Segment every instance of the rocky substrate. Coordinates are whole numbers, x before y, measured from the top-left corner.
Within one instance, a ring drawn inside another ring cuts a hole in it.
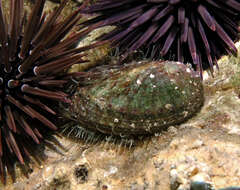
[[[16,182],[12,184],[11,179],[8,179],[8,184],[1,189],[11,190],[105,190],[205,190],[225,188],[232,189],[239,189],[240,183],[240,74],[240,58],[224,57],[219,63],[220,71],[215,73],[213,78],[206,73],[204,75],[205,103],[201,111],[194,117],[181,125],[168,127],[168,130],[154,136],[145,138],[132,147],[100,141],[96,143],[86,142],[65,136],[56,136],[57,141],[53,141],[52,146],[48,146],[44,149],[38,151],[46,156],[38,167],[36,164],[30,164],[33,172],[26,178],[17,170]]]

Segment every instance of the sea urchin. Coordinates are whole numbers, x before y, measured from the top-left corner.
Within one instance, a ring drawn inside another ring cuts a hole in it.
[[[87,34],[87,30],[82,31],[77,33],[73,32],[67,35],[80,19],[79,10],[74,12],[64,20],[60,19],[59,15],[66,4],[68,0],[63,0],[59,7],[54,10],[50,15],[42,14],[45,2],[45,0],[36,0],[32,11],[28,18],[24,12],[23,0],[10,0],[10,18],[8,23],[8,15],[3,13],[1,0],[0,3],[0,98],[0,172],[1,180],[5,183],[5,170],[11,170],[15,157],[22,165],[30,155],[30,150],[29,145],[34,143],[39,144],[43,138],[43,130],[50,129],[55,130],[57,128],[53,121],[57,114],[54,110],[57,102],[69,103],[68,94],[63,92],[63,88],[74,74],[68,74],[64,71],[74,64],[84,62],[83,58],[84,54],[81,52],[91,47],[74,48],[76,41]]]
[[[194,67],[201,71],[210,67],[213,72],[213,65],[217,64],[217,60],[222,55],[231,53],[236,54],[237,50],[233,42],[239,39],[240,4],[240,0],[149,0],[99,0],[95,4],[84,9],[83,12],[90,14],[99,14],[85,23],[95,27],[100,27],[108,25],[115,25],[116,27],[113,31],[100,37],[103,40],[109,40],[115,46],[120,47],[120,53],[126,55],[140,48],[146,52],[151,57],[156,59],[161,58],[186,62],[194,63]]]

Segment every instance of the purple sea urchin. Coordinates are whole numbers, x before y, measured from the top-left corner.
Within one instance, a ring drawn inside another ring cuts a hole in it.
[[[149,52],[148,56],[155,58],[161,57],[165,59],[176,60],[182,62],[187,62],[194,63],[195,67],[202,73],[202,69],[210,68],[213,72],[213,65],[217,64],[217,60],[222,55],[231,53],[235,54],[238,52],[233,42],[239,39],[240,4],[240,0],[217,0],[215,1],[209,0],[136,0],[100,0],[93,5],[84,9],[83,12],[90,14],[96,13],[101,14],[85,23],[95,27],[100,27],[108,25],[115,25],[116,27],[113,31],[100,37],[101,40],[109,40],[115,46],[119,47],[121,54],[126,55],[140,48]]]
[[[77,33],[73,32],[69,34],[72,28],[76,25],[80,18],[79,9],[74,12],[64,20],[59,18],[60,13],[66,4],[68,0],[63,0],[59,7],[57,8],[49,15],[42,13],[44,8],[45,0],[37,0],[30,15],[27,20],[24,10],[23,0],[10,0],[10,19],[7,19],[7,14],[3,13],[1,1],[0,2],[0,99],[0,172],[1,180],[5,183],[5,170],[11,170],[15,157],[22,165],[30,155],[28,145],[32,143],[39,144],[43,139],[43,130],[49,129],[56,130],[57,128],[53,121],[57,114],[54,110],[57,102],[69,103],[68,94],[64,93],[63,89],[71,77],[76,74],[68,74],[64,71],[74,64],[84,62],[83,57],[83,51],[93,46],[79,48],[75,48],[76,40],[78,40],[87,34],[88,29]]]

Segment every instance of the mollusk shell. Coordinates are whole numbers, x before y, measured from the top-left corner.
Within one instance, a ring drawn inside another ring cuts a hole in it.
[[[69,109],[71,116],[81,124],[86,129],[114,135],[130,135],[151,134],[161,131],[165,127],[172,125],[178,124],[184,121],[200,110],[204,100],[202,81],[197,73],[183,64],[178,62],[164,61],[153,61],[151,62],[140,62],[103,72],[97,72],[83,82],[81,82],[86,84],[78,88],[72,98],[72,103]]]

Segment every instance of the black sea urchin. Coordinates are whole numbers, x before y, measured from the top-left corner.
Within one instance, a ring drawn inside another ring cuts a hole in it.
[[[39,144],[43,138],[43,130],[50,129],[55,130],[57,128],[53,121],[57,114],[54,110],[57,102],[69,103],[68,94],[63,92],[63,88],[74,74],[68,74],[64,71],[74,64],[84,62],[83,57],[84,56],[81,52],[91,47],[75,48],[76,41],[87,34],[87,30],[67,35],[80,19],[79,10],[77,10],[64,20],[61,20],[59,16],[66,4],[68,0],[63,0],[59,7],[54,10],[50,15],[42,14],[45,2],[45,0],[37,0],[30,15],[27,20],[24,10],[23,0],[10,0],[10,17],[3,13],[1,1],[0,2],[0,172],[1,180],[5,183],[5,170],[11,170],[15,157],[22,165],[30,155],[29,144]]]
[[[210,67],[211,71],[213,70],[213,65],[217,63],[217,59],[222,55],[231,53],[236,54],[237,50],[233,42],[240,38],[238,34],[240,30],[238,23],[240,20],[240,0],[150,0],[100,0],[95,4],[87,8],[82,12],[90,14],[97,13],[101,14],[85,23],[88,25],[92,25],[96,27],[100,27],[108,25],[113,25],[117,26],[113,31],[100,37],[103,40],[109,40],[115,46],[120,47],[120,53],[125,55],[139,48],[144,49],[149,52],[148,55],[156,59],[161,58],[174,60],[182,62],[187,62],[194,63],[194,67],[200,70],[205,69]]]

